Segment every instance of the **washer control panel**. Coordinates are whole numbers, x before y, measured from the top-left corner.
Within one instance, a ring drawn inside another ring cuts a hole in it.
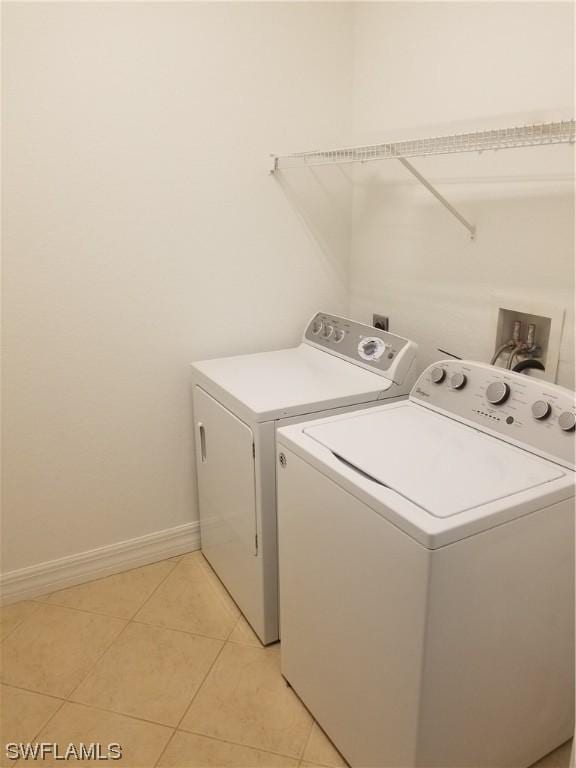
[[[404,380],[415,359],[416,345],[407,339],[346,318],[319,312],[312,319],[305,330],[304,337],[305,342],[361,366],[401,384]]]
[[[464,361],[449,360],[436,363],[423,372],[412,389],[410,399],[503,439],[561,463],[574,469],[576,445],[576,395],[569,390],[534,377],[503,370],[487,364]]]

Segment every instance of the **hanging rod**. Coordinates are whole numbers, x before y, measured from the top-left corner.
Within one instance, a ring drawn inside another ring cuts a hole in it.
[[[576,139],[576,120],[565,121],[536,124],[501,129],[480,131],[429,138],[326,150],[320,150],[284,155],[272,155],[272,164],[270,170],[272,174],[285,169],[302,167],[364,162],[392,159],[397,160],[467,229],[473,241],[476,235],[476,227],[461,214],[456,209],[406,158],[468,152],[475,152],[566,143],[573,143]]]
[[[295,167],[364,162],[379,160],[429,156],[433,155],[506,149],[564,143],[573,143],[576,139],[576,121],[554,122],[436,137],[325,150],[319,150],[283,155],[273,155],[271,172]]]

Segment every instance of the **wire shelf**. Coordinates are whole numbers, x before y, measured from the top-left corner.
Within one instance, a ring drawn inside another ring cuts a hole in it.
[[[554,122],[420,139],[326,150],[311,151],[282,156],[273,156],[273,171],[296,167],[365,162],[378,160],[421,157],[434,155],[506,149],[567,143],[574,143],[576,136],[576,121]]]

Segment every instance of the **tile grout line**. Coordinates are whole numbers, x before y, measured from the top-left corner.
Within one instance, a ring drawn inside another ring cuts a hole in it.
[[[134,621],[136,616],[152,598],[158,590],[172,574],[178,566],[182,561],[182,559],[178,560],[175,560],[171,569],[167,573],[159,582],[153,590],[148,596],[140,605],[132,615],[129,620],[130,622]],[[158,561],[161,562],[167,562],[165,561]]]
[[[185,709],[176,726],[173,732],[155,763],[154,768],[158,766],[160,761],[164,755],[169,746],[192,705],[221,654],[226,644],[226,640],[224,640],[220,648],[213,661],[209,667]],[[236,622],[231,629],[227,637],[229,637],[238,622]]]
[[[78,684],[70,691],[66,698],[66,701],[72,703],[78,703],[71,700],[71,698],[78,689],[88,678],[92,673],[97,665],[109,651],[114,644],[126,630],[130,623],[129,619],[119,632],[114,637],[90,667],[86,674],[82,678]]]
[[[40,608],[40,604],[38,604],[29,616],[27,616],[20,621],[11,629],[7,633],[0,641],[0,645],[12,635],[15,631],[29,620]],[[37,602],[32,600],[27,601],[20,601],[23,602]],[[5,609],[10,606],[4,606]],[[15,606],[18,603],[14,603]]]
[[[67,702],[66,700],[62,700],[60,704],[52,714],[37,731],[31,739],[29,743],[35,743],[38,738],[40,734],[59,712],[60,712]]]
[[[138,608],[130,619],[126,620],[125,625],[115,637],[90,668],[87,673],[63,701],[57,712],[61,710],[65,703],[69,703],[99,710],[105,712],[116,714],[152,724],[170,728],[171,726],[124,713],[72,700],[71,698],[74,694],[93,672],[96,667],[126,630],[129,625],[133,623],[143,626],[155,626],[134,620],[136,615],[153,596],[160,587],[169,577],[182,560],[175,561],[173,566],[150,594]],[[234,622],[225,639],[200,636],[207,639],[216,640],[222,643],[219,650],[178,722],[155,764],[160,760],[184,718],[225,646],[228,638],[231,634],[240,620],[240,615],[235,623]],[[172,630],[166,627],[157,627],[157,628],[180,632],[184,634],[196,636],[194,634],[183,630]],[[95,615],[102,615],[80,609],[71,609]]]
[[[129,623],[145,625],[145,622],[139,622],[135,619],[137,615],[152,598],[159,588],[173,573],[182,561],[183,563],[184,555],[177,560],[173,560],[173,566],[163,579],[161,580],[153,591],[134,613],[129,622]],[[172,741],[177,730],[175,726],[172,731],[154,764],[154,768],[156,767],[166,751],[169,745]],[[186,713],[188,708],[186,708],[184,714]],[[150,627],[155,625],[146,625]]]
[[[91,703],[90,704],[82,702],[69,700],[65,700],[64,703],[68,703],[75,706],[79,706],[88,709],[93,709],[108,714],[117,715],[135,721],[168,729],[173,729],[175,726],[147,719],[140,716],[126,713],[118,710],[108,709],[102,706]]]
[[[59,712],[65,702],[76,703],[71,698],[78,689],[86,680],[94,670],[97,665],[104,657],[108,652],[112,646],[121,636],[132,621],[136,614],[171,574],[181,560],[176,560],[166,574],[159,582],[150,594],[133,613],[131,618],[114,616],[69,606],[63,606],[56,603],[51,603],[47,600],[33,600],[37,605],[33,613],[18,624],[2,640],[0,645],[20,627],[22,626],[37,613],[41,605],[50,606],[75,611],[79,613],[93,615],[101,617],[111,618],[125,623],[121,630],[117,633],[81,679],[79,683],[69,692],[67,696],[61,696],[37,690],[24,688],[20,686],[11,686],[36,694],[52,696],[59,699],[63,699],[63,704],[57,710]],[[2,681],[0,673],[0,682],[9,685],[11,684]],[[168,562],[170,559],[166,561],[157,561],[160,562]],[[92,582],[84,582],[87,584]]]
[[[114,644],[122,635],[131,623],[150,627],[215,641],[222,644],[216,656],[205,674],[176,727],[178,728],[193,701],[199,692],[212,668],[226,645],[230,636],[243,617],[239,616],[228,632],[225,638],[215,637],[159,625],[149,624],[131,619],[122,618],[66,606],[55,605],[55,607],[119,620],[126,622],[122,628],[89,668],[86,674],[67,696],[32,688],[27,688],[23,686],[1,681],[4,685],[38,695],[45,696],[60,700],[62,704],[67,703],[76,704],[87,707],[91,707],[100,711],[121,715],[138,720],[168,728],[174,727],[165,723],[161,723],[138,716],[92,704],[86,704],[82,702],[76,701],[71,698],[78,689],[92,673],[98,664],[110,650]],[[16,626],[20,626],[32,617],[27,617]],[[48,604],[44,602],[39,602],[39,606]],[[162,582],[157,585],[154,591],[161,586]],[[162,581],[169,577],[170,571]],[[245,646],[243,643],[232,643]]]
[[[198,632],[191,632],[191,631],[160,624],[153,623],[140,620],[132,619],[129,623],[141,626],[152,627],[158,629],[175,632],[205,639],[213,640],[224,643],[228,642],[226,638],[216,637],[213,635],[209,635]]]
[[[55,710],[31,737],[28,743],[32,744],[35,743],[42,730],[47,726],[63,707],[67,703],[66,699],[62,699],[62,698],[45,694],[60,701],[60,705]],[[44,695],[37,692],[38,691],[31,691],[28,689],[20,688],[16,686],[9,686],[21,690],[38,695]],[[15,765],[20,762],[20,756],[14,762]],[[8,686],[5,682],[3,684]]]
[[[165,625],[149,622],[134,618],[129,618],[108,613],[98,612],[81,608],[53,603],[38,601],[38,607],[45,606],[62,609],[104,618],[109,618],[129,623],[133,623],[144,626],[148,626],[186,634],[199,637],[206,639],[216,640],[222,642],[229,642],[242,645],[249,645],[238,641],[227,641],[236,624],[225,638],[192,631]],[[14,627],[0,642],[0,645],[15,631],[29,620],[35,614],[31,614]],[[147,602],[155,593],[151,593],[144,601]],[[136,611],[134,615],[140,611],[144,603]],[[160,584],[155,587],[154,592],[162,585]],[[241,617],[239,615],[237,622]],[[33,612],[36,613],[38,609]]]
[[[176,733],[177,733],[177,729],[175,727],[167,740],[167,741],[160,753],[157,759],[154,763],[154,768],[157,768],[160,762],[167,750],[169,746],[172,742]]]
[[[307,738],[305,740],[299,756],[300,763],[302,763],[304,759],[305,754],[311,739],[313,730],[314,730],[315,720],[311,713],[308,713],[311,715],[312,721],[308,734]],[[287,686],[288,684],[287,680],[286,682]],[[307,713],[308,711],[306,707]]]
[[[301,762],[301,758],[292,754],[278,752],[249,744],[241,743],[237,742],[217,736],[211,735],[207,735],[198,731],[194,731],[177,728],[177,732],[180,733],[187,734],[216,741],[223,743],[248,749],[277,757],[289,758],[298,763]],[[331,768],[328,766],[324,766],[321,764],[316,764],[321,768]]]
[[[155,768],[159,763],[175,735],[178,731],[189,710],[196,698],[220,656],[227,643],[227,639],[224,639],[220,648],[213,661],[206,672],[188,704],[185,709],[176,726],[173,733],[166,744],[155,764]],[[228,633],[227,638],[231,635],[240,620],[240,616],[238,619],[233,625]]]
[[[59,702],[59,704],[54,711],[39,727],[36,731],[31,734],[30,743],[34,743],[42,731],[62,709],[66,703],[70,703],[70,698],[77,689],[93,670],[96,665],[116,640],[130,623],[129,618],[118,634],[112,639],[110,643],[98,657],[87,673],[77,685],[70,691],[68,695],[63,697],[13,685],[6,682],[2,682],[6,687],[24,691],[32,695],[45,696]],[[49,599],[52,593],[48,593],[43,600],[41,595],[27,601],[34,605],[34,608],[30,614],[19,621],[2,638],[0,645],[29,620],[31,620],[40,609],[42,605],[51,605],[62,608],[70,608],[70,606],[62,606],[55,602],[51,603]],[[169,569],[165,576],[159,583],[156,588],[167,578],[177,565],[178,561],[174,561],[173,567]],[[71,608],[83,613],[88,613],[110,617],[109,614],[101,614],[94,611],[84,611],[80,609]],[[141,606],[133,614],[137,612]]]
[[[98,663],[108,651],[119,636],[123,633],[130,622],[124,619],[125,623],[121,630],[111,639],[109,643],[98,657],[94,663],[90,665],[89,669],[85,676],[83,676],[81,680],[66,696],[62,696],[53,693],[40,690],[29,689],[14,685],[1,678],[3,677],[0,669],[0,682],[3,684],[18,688],[33,693],[50,696],[54,698],[63,699],[64,703],[68,702],[73,694],[92,672]],[[105,617],[108,618],[114,618],[118,621],[122,621],[114,617]],[[90,614],[94,616],[98,614]]]
[[[211,739],[236,746],[291,759],[298,762],[297,768],[302,761],[302,757],[311,735],[314,721],[299,757],[285,754],[202,734],[184,730],[180,727],[190,708],[200,692],[227,644],[266,649],[260,643],[258,647],[252,643],[229,640],[242,618],[241,611],[224,638],[215,638],[211,636],[139,621],[135,617],[176,569],[186,555],[182,555],[179,559],[173,561],[173,565],[129,618],[63,605],[44,599],[30,599],[37,604],[33,613],[17,624],[3,640],[34,616],[42,604],[46,605],[119,620],[126,622],[122,628],[101,653],[78,683],[67,696],[63,696],[5,683],[10,687],[22,690],[38,695],[43,695],[60,701],[60,705],[39,729],[35,739],[62,709],[66,703],[111,714],[162,727],[173,730],[155,764],[158,765],[177,732],[194,734],[203,738]],[[96,667],[126,630],[131,623],[165,629],[221,642],[221,646],[205,674],[175,727],[137,716],[95,705],[72,700],[72,696],[90,676]],[[206,562],[202,561],[193,564],[208,573],[214,572]],[[169,558],[159,562],[166,562],[173,559]],[[227,591],[227,596],[235,603]]]
[[[309,732],[301,747],[297,755],[277,752],[254,745],[236,742],[212,735],[208,735],[195,730],[188,730],[181,728],[182,722],[195,700],[224,649],[228,645],[241,645],[245,647],[255,648],[253,645],[237,643],[226,640],[223,645],[213,663],[203,679],[181,719],[176,727],[176,732],[186,733],[202,737],[245,748],[280,757],[288,758],[294,760],[297,764],[295,768],[300,768],[304,753],[310,739],[316,721],[310,712],[311,722],[312,720]],[[267,646],[262,646],[256,650],[267,651]],[[235,624],[227,637],[230,637],[237,624]],[[241,622],[242,616],[240,616],[237,623]],[[283,678],[284,683],[288,686],[287,681]],[[325,766],[322,768],[329,768]]]
[[[49,724],[63,708],[68,703],[77,706],[83,707],[87,709],[91,709],[108,714],[118,715],[150,725],[154,725],[167,728],[172,727],[158,723],[111,710],[107,710],[103,708],[92,705],[88,705],[80,702],[74,702],[63,698],[60,705],[48,719],[44,723],[30,740],[30,743],[34,743],[40,734]],[[163,754],[166,747],[171,740],[176,730],[175,728],[170,735],[164,748],[161,754]]]
[[[43,692],[36,689],[29,688],[11,683],[0,681],[0,684],[4,686],[40,696],[44,696],[48,698],[56,699],[63,702],[68,700],[64,697],[56,694]]]
[[[194,735],[244,748],[256,750],[263,753],[292,759],[296,761],[300,760],[299,756],[273,751],[257,746],[249,745],[194,731],[185,730],[180,728],[182,722],[192,704],[199,693],[211,671],[228,642],[220,640],[222,645],[206,673],[176,726],[171,725],[142,717],[138,715],[104,707],[93,703],[88,704],[70,699],[77,689],[93,671],[95,667],[110,649],[112,645],[122,634],[130,622],[127,622],[120,632],[94,663],[84,678],[70,693],[67,697],[45,692],[8,683],[2,683],[8,687],[60,701],[60,705],[41,726],[30,741],[33,742],[44,728],[50,723],[67,703],[72,705],[94,710],[108,714],[116,715],[140,722],[173,730],[155,764],[156,766],[177,732]],[[311,736],[309,732],[306,744]],[[229,632],[231,634],[236,625]]]
[[[94,616],[109,618],[130,622],[132,619],[125,616],[120,616],[116,614],[95,611],[83,608],[44,601],[38,601],[38,606],[44,606],[69,610]]]
[[[110,576],[80,583],[80,584],[50,593],[42,600],[42,596],[30,600],[36,602],[40,605],[46,605],[64,608],[94,615],[115,618],[127,621],[132,621],[136,615],[171,574],[180,561],[175,561],[165,576],[163,576],[150,593],[129,617],[116,615],[109,613],[71,606],[55,602],[51,602],[49,598],[61,591],[68,589],[72,589],[77,586],[80,587],[102,581],[113,576],[138,570],[147,567],[146,565],[133,569],[129,569]],[[158,561],[148,565],[154,565],[158,563],[170,563],[170,559]]]
[[[111,573],[74,584],[62,587],[58,589],[54,589],[44,595],[36,596],[28,599],[35,601],[44,601],[60,592],[109,579],[129,573],[135,572],[145,568],[163,563],[174,563],[169,573],[161,579],[163,581],[180,561],[185,556],[192,553],[184,553],[183,555],[165,558],[133,567]]]
[[[226,641],[223,641],[221,646],[198,686],[192,697],[186,707],[176,726],[177,731],[179,729],[188,712],[206,681],[221,655],[226,645]]]
[[[55,698],[60,699],[60,704],[51,715],[36,732],[32,738],[31,738],[29,743],[35,743],[38,737],[42,731],[53,719],[56,715],[60,712],[67,702],[67,699],[62,697],[52,697]],[[27,690],[26,688],[21,690]]]
[[[137,616],[151,600],[160,587],[164,584],[173,573],[185,560],[188,555],[192,555],[197,552],[201,554],[201,550],[199,549],[183,555],[179,560],[175,562],[174,566],[139,607],[130,620],[136,623],[159,627],[184,632],[206,638],[226,641],[230,633],[227,634],[225,638],[219,638],[197,632],[169,627],[151,622],[147,622],[137,618]],[[204,557],[202,559],[196,558],[190,561],[191,568],[198,568],[208,576],[211,574],[217,578],[220,585],[225,591],[226,596],[238,611],[240,618],[241,614],[236,603],[228,591],[221,582]]]
[[[49,606],[58,608],[62,608],[92,615],[100,616],[117,619],[125,621],[131,621],[135,615],[143,606],[159,587],[168,577],[178,564],[179,561],[175,561],[168,572],[154,588],[152,592],[144,600],[130,617],[116,615],[114,614],[66,605],[55,602],[51,602],[49,598],[61,591],[102,581],[110,576],[92,580],[51,592],[44,596],[40,595],[26,600],[15,602],[31,602],[36,604],[36,608],[33,612],[14,627],[9,632],[0,642],[0,644],[5,640],[19,627],[26,622],[38,611],[41,606]],[[113,576],[138,570],[148,566],[144,565],[136,568],[110,575]],[[170,562],[171,558],[156,562]]]

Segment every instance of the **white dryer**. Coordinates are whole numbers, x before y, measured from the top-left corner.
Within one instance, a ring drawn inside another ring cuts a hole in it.
[[[427,369],[415,384],[408,401],[280,429],[277,437],[280,594],[283,674],[352,766],[466,768],[528,766],[573,736],[574,718],[574,463],[576,411],[573,393],[558,386],[483,364],[449,360]]]
[[[343,318],[318,312],[306,327],[302,343],[294,348],[197,362],[192,366],[197,475],[202,551],[263,643],[275,642],[279,637],[278,614],[277,536],[275,444],[277,426],[291,422],[373,405],[382,400],[405,398],[415,377],[414,368],[416,345],[407,339]]]

